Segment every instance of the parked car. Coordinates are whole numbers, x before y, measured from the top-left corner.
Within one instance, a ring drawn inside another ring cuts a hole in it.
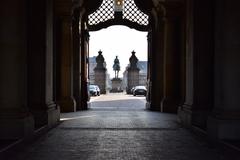
[[[100,96],[100,90],[98,86],[96,85],[89,85],[89,91],[91,96]]]
[[[133,92],[135,88],[135,87],[136,86],[132,87],[130,92],[131,92],[132,95],[133,93]]]
[[[98,85],[95,85],[95,86],[97,90],[97,95],[100,96],[100,89]]]
[[[147,90],[145,86],[136,86],[134,90],[133,89],[133,94],[134,96],[138,95],[142,95],[146,96],[147,92]]]

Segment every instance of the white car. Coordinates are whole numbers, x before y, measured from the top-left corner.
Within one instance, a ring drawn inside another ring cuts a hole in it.
[[[100,96],[100,90],[98,86],[96,85],[89,85],[89,92],[91,96]]]
[[[135,96],[138,95],[142,95],[146,96],[147,92],[147,90],[145,86],[136,86],[133,91],[133,95]]]

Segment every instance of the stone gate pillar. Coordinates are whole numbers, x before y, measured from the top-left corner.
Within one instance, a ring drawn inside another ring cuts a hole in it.
[[[101,94],[106,94],[106,70],[104,58],[102,54],[102,51],[97,52],[100,54],[96,57],[96,60],[97,66],[94,68],[95,84],[99,86]]]
[[[135,54],[135,51],[132,51],[132,56],[129,58],[130,64],[129,68],[127,70],[127,94],[131,94],[131,90],[133,86],[134,87],[138,85],[139,85],[139,73],[140,69],[137,66],[138,60]]]

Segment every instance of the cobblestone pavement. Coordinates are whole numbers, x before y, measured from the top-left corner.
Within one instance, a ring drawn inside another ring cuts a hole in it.
[[[202,139],[194,135],[187,130],[183,128],[178,124],[176,115],[156,112],[151,112],[144,109],[145,101],[145,97],[135,97],[127,95],[115,94],[110,94],[92,98],[92,105],[90,110],[86,111],[62,114],[61,120],[61,124],[47,133],[32,144],[11,155],[8,159],[19,160],[110,160],[114,159],[119,160],[222,160],[229,159],[231,155],[224,151],[214,148]]]

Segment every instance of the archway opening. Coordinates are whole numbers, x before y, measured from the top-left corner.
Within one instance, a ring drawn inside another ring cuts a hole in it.
[[[88,77],[89,93],[91,95],[99,95],[98,87],[100,89],[100,93],[123,93],[129,96],[135,96],[143,94],[144,102],[141,106],[145,109],[145,97],[147,94],[147,75],[148,67],[147,56],[149,53],[147,35],[150,26],[149,21],[149,15],[140,10],[133,0],[103,0],[96,10],[88,11],[86,13],[85,25],[84,28],[91,34],[88,42],[89,46],[87,48],[89,49],[88,56],[90,56],[89,61]],[[100,40],[98,42],[94,42],[94,34],[101,34],[101,31],[103,34],[99,36]],[[95,86],[96,93],[91,93]],[[138,38],[141,32],[143,37],[144,38]],[[122,25],[126,27],[121,26],[122,30],[118,28]],[[140,85],[140,88],[133,88]],[[94,62],[96,66],[90,64]],[[105,43],[106,47],[103,47]],[[128,29],[133,28],[135,29]]]
[[[90,32],[89,45],[89,76],[89,87],[91,98],[92,105],[91,106],[92,109],[100,109],[107,108],[116,109],[117,104],[118,109],[122,109],[141,110],[145,109],[146,100],[145,100],[147,84],[148,59],[147,48],[147,36],[148,32],[138,31],[125,26],[118,25],[106,28],[99,31]],[[116,60],[116,56],[119,63],[120,63],[118,72],[116,75],[116,69],[114,63]],[[99,54],[104,58],[103,65],[99,64]],[[134,56],[136,59],[136,68],[133,67],[132,60]],[[94,87],[95,84],[100,88],[100,95],[98,92]],[[137,86],[139,86],[137,90],[132,89]],[[108,106],[110,102],[112,107]],[[101,98],[97,97],[101,95]],[[122,104],[119,106],[119,102]]]

